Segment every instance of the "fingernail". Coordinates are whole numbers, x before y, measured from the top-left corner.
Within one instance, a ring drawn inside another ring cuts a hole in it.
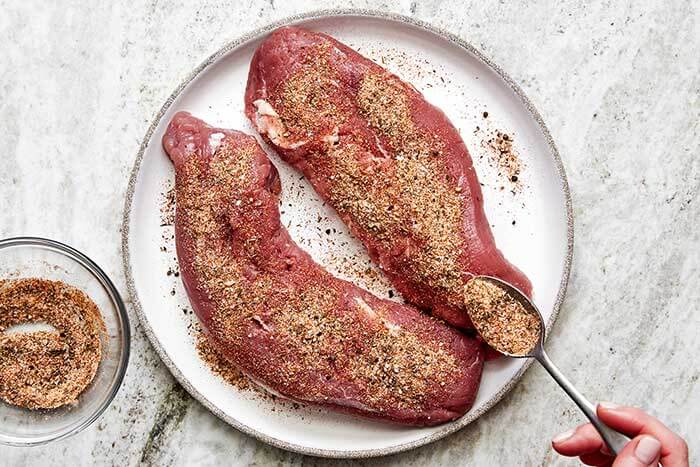
[[[552,439],[552,442],[556,444],[563,442],[572,437],[575,433],[575,429],[573,429],[562,433],[556,436]]]
[[[605,409],[612,410],[614,410],[620,408],[621,406],[612,402],[599,402],[599,406]]]
[[[635,457],[641,462],[647,465],[651,464],[656,458],[659,455],[661,447],[661,443],[655,438],[651,436],[643,436],[640,440],[634,452]]]

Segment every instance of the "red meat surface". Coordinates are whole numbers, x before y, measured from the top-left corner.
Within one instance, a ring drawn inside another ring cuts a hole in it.
[[[173,117],[162,142],[176,169],[176,245],[182,278],[193,308],[212,342],[230,361],[260,385],[287,398],[363,416],[410,425],[434,425],[458,418],[470,408],[478,390],[483,364],[483,351],[478,341],[409,306],[377,298],[361,288],[332,276],[297,246],[281,224],[278,208],[281,187],[278,173],[254,138],[240,132],[212,127],[182,111]]]
[[[267,142],[288,162],[304,173],[320,195],[337,211],[406,300],[459,327],[468,328],[471,324],[463,304],[462,293],[464,285],[473,275],[492,275],[508,281],[530,295],[532,287],[525,275],[507,261],[496,246],[482,204],[482,193],[469,153],[457,130],[440,110],[433,106],[412,86],[328,35],[293,27],[285,27],[275,31],[261,43],[252,60],[245,98],[246,115]]]

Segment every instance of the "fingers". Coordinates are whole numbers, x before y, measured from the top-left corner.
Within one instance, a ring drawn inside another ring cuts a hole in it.
[[[592,425],[588,423],[568,432],[560,434],[552,440],[552,446],[557,452],[565,456],[574,457],[595,453],[600,453],[604,445],[603,440]]]
[[[608,403],[601,403],[597,409],[598,416],[607,425],[634,438],[613,461],[613,457],[608,455],[607,448],[595,428],[590,424],[583,425],[575,429],[557,436],[552,441],[553,448],[562,455],[572,457],[580,457],[581,461],[588,465],[627,467],[656,466],[660,461],[664,467],[688,467],[688,448],[686,442],[657,419],[636,408],[619,406]]]
[[[661,454],[661,442],[652,436],[648,435],[640,435],[629,442],[614,460],[613,467],[646,467],[658,465]]]
[[[555,450],[563,455],[571,457],[579,457],[582,462],[587,465],[598,466],[629,467],[641,467],[656,466],[661,457],[661,442],[649,435],[639,435],[627,444],[623,450],[614,458],[602,451],[605,446],[599,434],[591,424],[587,424],[553,438],[552,444]]]
[[[609,403],[601,403],[597,409],[598,416],[605,424],[632,437],[639,435],[650,435],[661,443],[660,459],[664,467],[688,467],[688,448],[686,442],[657,419],[636,408],[619,406]]]

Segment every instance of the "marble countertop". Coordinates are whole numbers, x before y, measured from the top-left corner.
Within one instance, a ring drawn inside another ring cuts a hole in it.
[[[87,253],[105,269],[126,297],[120,245],[120,221],[128,175],[141,140],[151,120],[169,94],[191,69],[229,40],[273,20],[301,12],[334,6],[372,8],[410,15],[449,30],[480,48],[518,81],[542,113],[561,152],[572,189],[575,218],[575,257],[568,295],[549,344],[550,355],[589,397],[645,407],[687,437],[694,460],[700,450],[700,368],[696,361],[700,348],[700,240],[697,225],[700,215],[700,6],[691,0],[674,2],[584,2],[503,2],[391,1],[220,1],[197,7],[192,2],[154,0],[147,2],[92,2],[54,5],[33,1],[0,3],[0,134],[4,138],[0,176],[0,236],[37,235],[64,241]],[[285,452],[252,439],[218,420],[178,386],[147,341],[134,313],[131,363],[121,392],[101,419],[78,436],[46,446],[28,449],[0,447],[0,465],[158,464],[323,465],[332,462]],[[407,453],[356,463],[371,465],[577,465],[551,451],[550,437],[582,421],[580,413],[539,367],[533,366],[513,391],[481,419],[450,437]]]

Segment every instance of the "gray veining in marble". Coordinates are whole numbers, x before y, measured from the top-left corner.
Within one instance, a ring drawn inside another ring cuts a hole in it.
[[[542,113],[562,153],[572,188],[576,227],[575,261],[568,295],[549,345],[551,356],[589,397],[646,407],[688,438],[693,460],[700,449],[700,365],[700,245],[698,227],[700,216],[700,4],[689,1],[502,2],[394,1],[220,1],[201,6],[183,1],[120,2],[0,2],[0,134],[3,138],[0,177],[0,236],[39,235],[67,242],[91,255],[126,292],[121,262],[119,224],[129,169],[149,122],[169,94],[191,69],[229,40],[273,20],[308,10],[332,7],[366,7],[410,15],[442,27],[477,45],[518,81]],[[135,332],[130,367],[122,390],[103,418],[78,436],[44,447],[27,449],[0,447],[1,465],[155,464],[320,465],[331,463],[271,448],[225,425],[195,402],[176,384],[154,352],[133,315]],[[540,368],[533,366],[513,392],[478,422],[433,445],[383,459],[349,462],[370,465],[577,465],[551,451],[549,437],[582,421],[579,413]]]

